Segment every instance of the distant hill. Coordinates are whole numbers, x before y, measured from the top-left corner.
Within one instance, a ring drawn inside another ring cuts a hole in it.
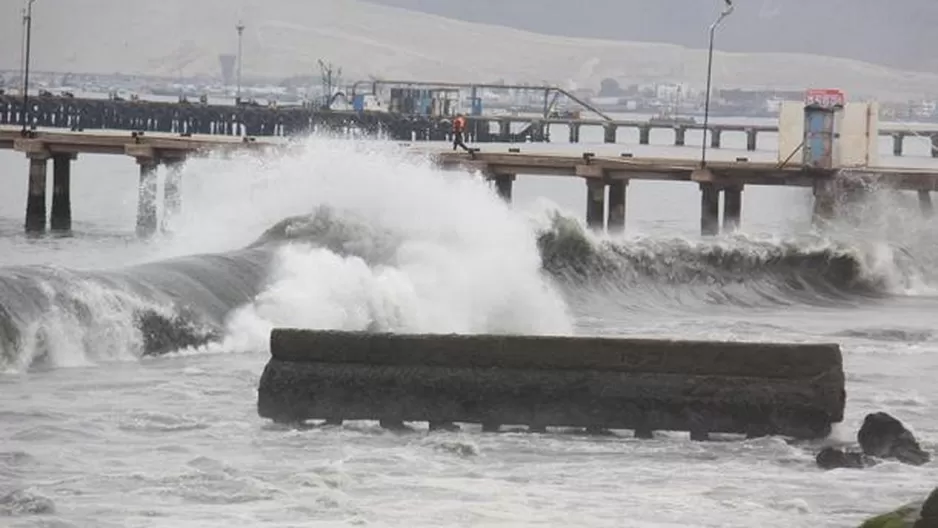
[[[551,36],[499,26],[476,24],[355,0],[163,0],[143,3],[114,0],[43,0],[34,4],[33,69],[66,72],[146,74],[174,77],[204,74],[220,77],[219,55],[234,53],[237,46],[236,22],[242,17],[247,27],[244,33],[244,76],[274,80],[318,73],[317,59],[323,58],[343,67],[345,82],[376,77],[465,81],[509,81],[597,88],[603,78],[615,78],[622,84],[679,81],[701,86],[705,80],[706,52],[702,49],[690,49],[674,45]],[[714,85],[799,90],[809,86],[844,88],[850,96],[868,95],[882,99],[905,100],[938,92],[938,75],[906,72],[859,61],[800,54],[716,53],[714,67]],[[0,1],[0,69],[19,67],[21,30],[19,2]],[[688,41],[699,40],[716,9],[704,14],[673,9],[672,17],[687,18]],[[601,11],[588,11],[567,17],[580,25],[610,23]],[[561,18],[565,1],[539,0],[535,4]],[[742,32],[747,14],[743,10],[726,28]],[[654,20],[648,13],[628,23],[640,27],[640,20]],[[471,0],[471,5],[496,5],[490,0]],[[652,0],[620,0],[634,5]],[[580,0],[579,5],[606,0]],[[679,0],[653,0],[672,4]],[[801,4],[808,0],[783,0]],[[849,0],[866,5],[868,0]]]
[[[938,0],[735,0],[736,12],[719,31],[718,44],[720,49],[741,52],[811,53],[867,61],[904,69],[938,72]],[[636,41],[661,42],[699,48],[707,46],[707,27],[724,3],[720,0],[369,0],[376,3],[406,8],[479,23],[496,24],[554,35]]]

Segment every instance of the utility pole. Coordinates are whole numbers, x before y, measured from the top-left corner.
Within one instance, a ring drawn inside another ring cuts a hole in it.
[[[23,97],[23,108],[21,113],[22,125],[21,135],[26,136],[28,133],[28,125],[30,117],[28,93],[29,87],[29,67],[30,59],[31,37],[32,6],[35,0],[28,0],[24,16],[24,22],[26,30],[24,62]]]
[[[242,21],[239,21],[236,27],[237,33],[238,33],[237,76],[236,104],[240,104],[241,94],[242,68],[242,50],[243,32],[245,27]]]
[[[712,64],[713,60],[714,35],[716,29],[723,20],[733,12],[734,8],[732,0],[724,0],[725,6],[719,17],[709,28],[709,45],[707,75],[706,90],[705,109],[704,116],[702,150],[700,164],[701,169],[706,167],[707,138],[711,93]]]

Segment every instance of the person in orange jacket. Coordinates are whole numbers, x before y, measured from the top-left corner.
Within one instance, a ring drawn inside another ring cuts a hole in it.
[[[459,147],[463,148],[466,152],[471,152],[471,149],[465,145],[463,138],[467,122],[463,114],[458,114],[453,122],[453,149],[454,151]]]

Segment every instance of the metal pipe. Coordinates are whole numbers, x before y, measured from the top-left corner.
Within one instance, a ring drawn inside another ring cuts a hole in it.
[[[31,22],[32,16],[31,14],[32,6],[35,0],[28,0],[24,20],[26,28],[25,62],[24,67],[23,108],[21,113],[22,123],[22,135],[26,136],[28,132],[28,125],[30,116],[28,95],[29,89],[29,69],[31,46]]]
[[[701,159],[700,164],[701,168],[706,168],[707,138],[711,93],[712,69],[714,40],[715,30],[722,21],[733,12],[734,6],[731,0],[724,0],[726,5],[719,17],[709,28],[709,41],[706,92],[705,107],[703,129],[703,135]]]

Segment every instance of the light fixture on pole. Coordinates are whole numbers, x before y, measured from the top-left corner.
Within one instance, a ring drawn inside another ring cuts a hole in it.
[[[236,104],[240,104],[241,92],[242,64],[242,42],[243,32],[245,28],[243,22],[239,21],[236,27],[238,35],[237,78]]]
[[[709,27],[709,42],[708,59],[705,106],[703,130],[703,142],[700,164],[701,168],[706,168],[707,138],[711,92],[712,66],[713,58],[714,36],[716,29],[723,20],[733,12],[734,8],[732,0],[724,0],[726,5],[716,21]]]
[[[28,95],[29,89],[29,67],[30,63],[32,6],[35,0],[28,0],[24,15],[24,22],[26,29],[24,64],[23,93],[23,107],[21,113],[22,129],[21,134],[25,137],[28,133],[28,125],[30,116]]]

